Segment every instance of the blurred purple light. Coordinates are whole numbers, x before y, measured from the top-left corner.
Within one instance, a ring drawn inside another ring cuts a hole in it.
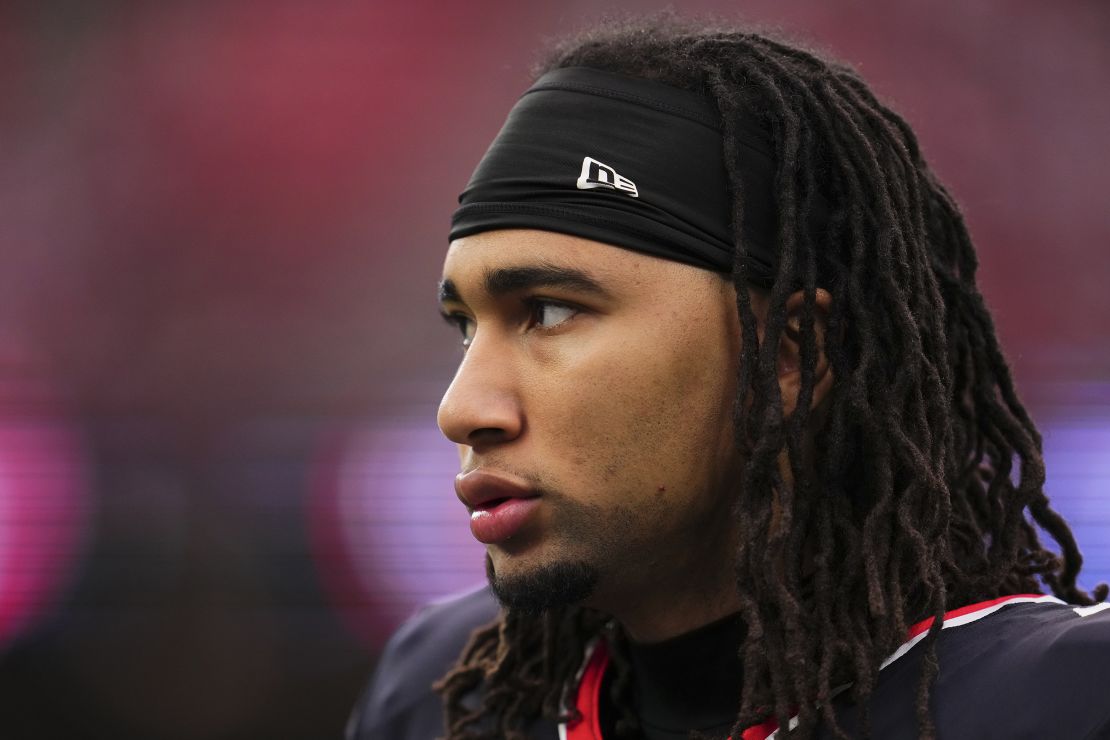
[[[452,481],[459,464],[452,448],[428,418],[378,419],[376,425],[344,433],[321,459],[312,509],[316,558],[333,599],[359,635],[377,645],[397,623],[423,603],[483,580],[483,548],[470,535],[465,511],[453,492]]]
[[[1054,506],[1068,521],[1084,556],[1085,562],[1080,584],[1088,588],[1099,582],[1110,580],[1110,402],[1110,384],[1076,384],[1069,394],[1076,398],[1076,403],[1057,406],[1040,415],[1044,442],[1044,453],[1047,469],[1047,490]]]

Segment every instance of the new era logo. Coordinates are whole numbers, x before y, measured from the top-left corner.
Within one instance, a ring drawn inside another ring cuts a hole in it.
[[[582,190],[598,188],[606,188],[621,191],[627,193],[633,197],[638,197],[638,189],[634,182],[620,175],[611,167],[586,155],[582,162],[581,172],[577,181],[577,187]]]

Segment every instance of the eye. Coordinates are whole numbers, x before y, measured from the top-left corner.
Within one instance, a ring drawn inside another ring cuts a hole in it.
[[[531,320],[534,326],[549,329],[557,327],[575,316],[579,310],[564,304],[541,299],[532,299],[531,304]]]
[[[442,315],[446,322],[458,329],[462,337],[461,342],[463,349],[468,348],[472,341],[474,333],[474,321],[462,313],[452,313]]]

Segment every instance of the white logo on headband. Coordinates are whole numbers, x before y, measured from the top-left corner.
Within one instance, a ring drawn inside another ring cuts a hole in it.
[[[611,167],[586,155],[583,160],[581,172],[577,181],[577,188],[584,190],[598,188],[605,188],[622,191],[634,197],[638,197],[638,190],[636,184],[630,180],[620,175]]]

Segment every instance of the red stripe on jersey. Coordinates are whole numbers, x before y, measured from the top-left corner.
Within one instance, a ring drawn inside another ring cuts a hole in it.
[[[560,727],[560,740],[603,740],[600,725],[600,696],[603,679],[610,660],[605,640],[597,640],[594,644],[579,683],[575,706],[578,710],[578,719]]]
[[[741,740],[765,740],[777,730],[779,726],[775,718],[771,718],[758,725],[751,726],[742,733]]]
[[[944,617],[944,622],[963,616],[987,609],[994,606],[1018,599],[1047,599],[1044,595],[1036,594],[1020,594],[1006,596],[966,606],[945,612]],[[936,618],[930,617],[910,627],[907,637],[908,641],[930,629]]]

